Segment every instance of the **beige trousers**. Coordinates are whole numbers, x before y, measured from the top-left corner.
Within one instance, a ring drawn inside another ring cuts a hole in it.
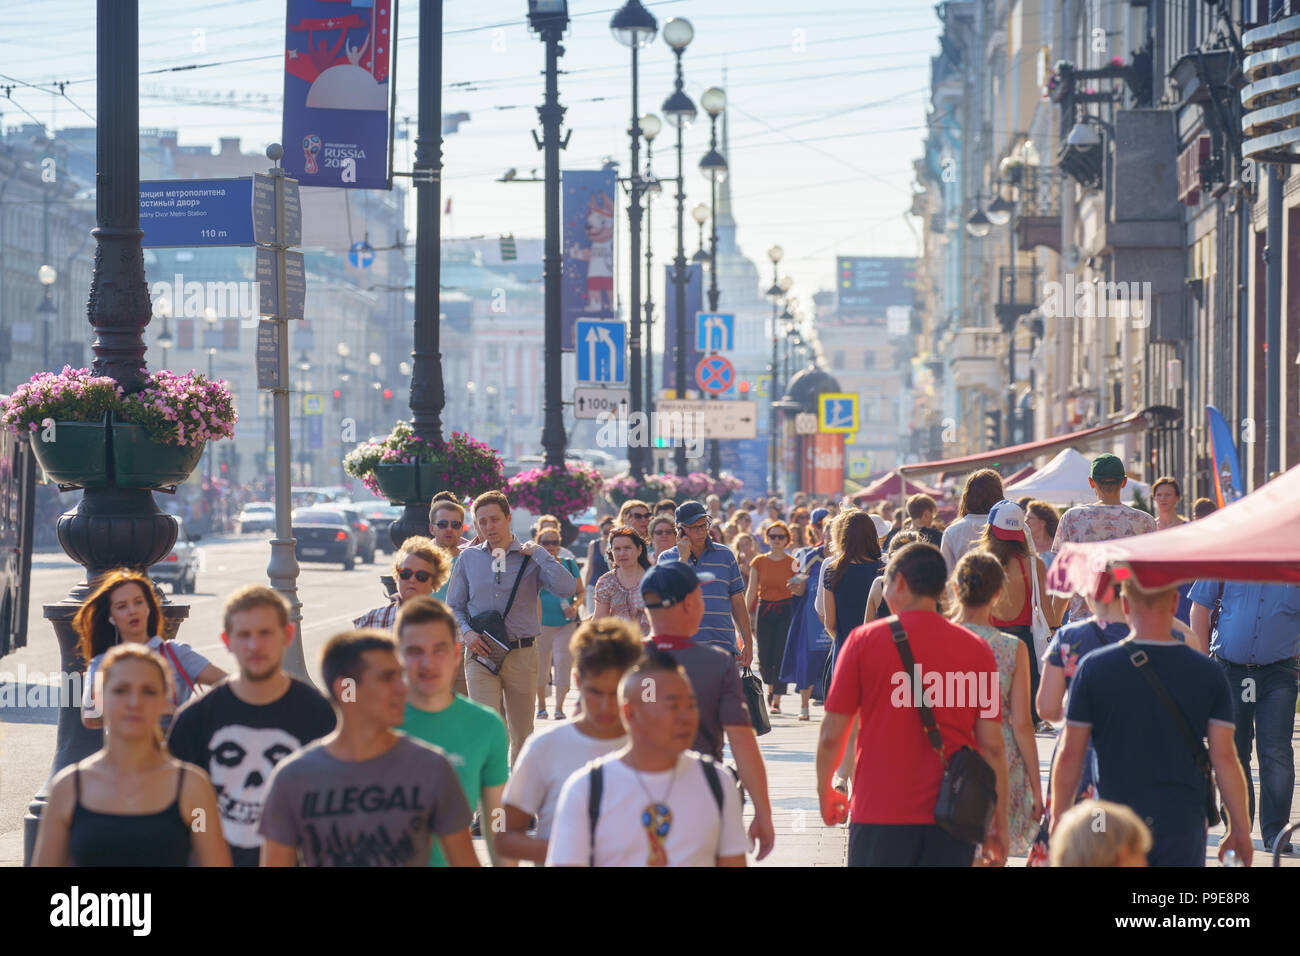
[[[555,707],[561,709],[570,689],[573,660],[569,648],[569,643],[576,628],[576,621],[564,625],[550,626],[541,624],[541,635],[537,643],[539,665],[537,683],[537,697],[545,701],[548,683],[553,681],[555,688]]]
[[[512,766],[524,742],[533,731],[538,673],[538,649],[534,646],[512,650],[505,657],[499,674],[494,675],[473,659],[467,648],[464,661],[466,680],[470,699],[496,710],[505,720],[510,743],[509,758]]]

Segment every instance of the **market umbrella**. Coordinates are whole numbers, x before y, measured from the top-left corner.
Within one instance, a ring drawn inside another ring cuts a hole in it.
[[[1057,593],[1075,592],[1096,598],[1103,596],[1111,584],[1132,576],[1143,588],[1158,589],[1201,578],[1268,582],[1300,583],[1300,465],[1263,487],[1207,517],[1163,531],[1103,542],[1063,545],[1049,568],[1048,589]]]
[[[1027,478],[1014,483],[1008,482],[1004,484],[1006,497],[1013,500],[1028,495],[1054,505],[1065,505],[1097,501],[1096,493],[1089,484],[1091,460],[1072,448],[1067,448],[1058,453],[1047,465]],[[1149,498],[1150,486],[1131,477],[1121,493],[1125,501],[1131,500],[1135,492]]]
[[[904,486],[905,490],[900,493],[900,478],[897,472],[890,472],[876,480],[852,496],[853,503],[860,504],[881,500],[892,499],[918,494],[926,494],[936,498],[942,495],[941,491],[924,486],[912,480],[907,480]]]

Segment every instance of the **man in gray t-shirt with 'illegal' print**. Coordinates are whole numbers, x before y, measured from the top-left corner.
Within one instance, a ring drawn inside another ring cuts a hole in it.
[[[337,731],[280,762],[272,773],[259,826],[262,843],[261,864],[269,866],[427,866],[435,836],[450,866],[478,866],[469,830],[471,814],[454,769],[440,749],[393,731],[404,719],[406,690],[395,643],[390,635],[371,629],[338,635],[327,644],[322,659],[322,675],[341,718]]]

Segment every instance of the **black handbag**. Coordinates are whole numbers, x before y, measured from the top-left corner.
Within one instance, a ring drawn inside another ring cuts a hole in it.
[[[1183,713],[1153,669],[1148,666],[1150,660],[1145,652],[1138,647],[1129,654],[1130,661],[1151,687],[1157,698],[1168,713],[1191,750],[1199,768],[1204,775],[1205,801],[1205,814],[1208,826],[1215,826],[1221,820],[1211,763],[1203,740],[1195,734]]]
[[[754,674],[750,668],[742,668],[741,677],[741,682],[750,716],[751,723],[755,732],[756,736],[762,736],[770,732],[772,728],[760,677]]]
[[[472,658],[496,676],[499,672],[505,657],[512,648],[506,625],[505,618],[513,604],[516,594],[530,558],[530,555],[524,555],[506,605],[504,611],[489,610],[473,615],[469,620],[472,629],[488,637],[495,646],[488,657],[475,653]]]
[[[978,844],[984,841],[997,803],[996,772],[973,748],[964,745],[949,758],[944,757],[943,741],[931,708],[920,699],[917,703],[929,743],[939,756],[944,772],[934,812],[936,825],[962,843]],[[896,615],[887,619],[906,674],[915,681],[916,665],[905,631]]]

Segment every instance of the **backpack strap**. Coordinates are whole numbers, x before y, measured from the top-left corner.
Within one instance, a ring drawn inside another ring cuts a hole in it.
[[[712,796],[720,814],[723,812],[724,798],[724,793],[716,764],[712,757],[705,755],[700,755],[700,761]]]
[[[589,780],[588,814],[589,820],[589,865],[595,867],[595,839],[596,829],[600,814],[601,801],[603,793],[603,764],[595,763],[588,772]]]
[[[891,630],[897,651],[902,661],[904,669],[910,681],[916,681],[917,665],[911,650],[907,635],[897,615],[892,615],[885,620]],[[946,774],[948,761],[944,754],[942,735],[938,727],[936,718],[932,710],[924,701],[923,697],[914,703],[918,711],[930,746],[936,751]]]

